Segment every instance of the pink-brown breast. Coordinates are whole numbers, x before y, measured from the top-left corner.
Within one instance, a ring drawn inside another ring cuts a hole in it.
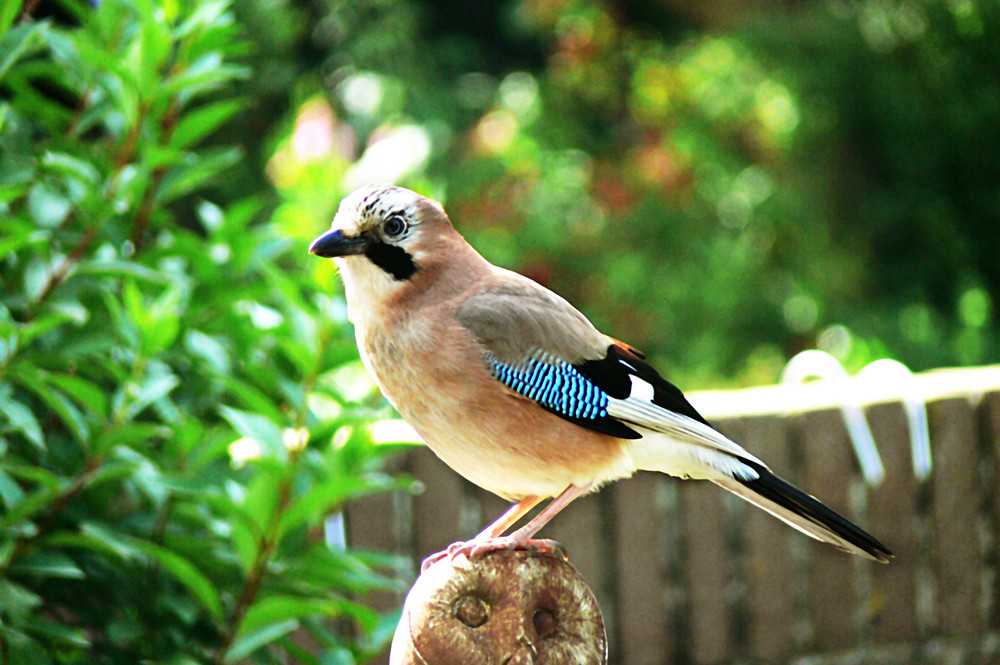
[[[359,343],[365,363],[388,399],[431,448],[448,465],[468,480],[511,501],[528,495],[555,496],[571,484],[601,483],[628,476],[634,471],[625,440],[595,432],[556,416],[528,399],[513,393],[491,375],[483,358],[484,351],[451,314],[455,302],[446,301],[434,306],[411,310],[403,317],[381,318],[378,327],[358,322]]]

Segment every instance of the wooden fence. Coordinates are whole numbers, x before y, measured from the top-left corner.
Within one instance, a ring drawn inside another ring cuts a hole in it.
[[[709,483],[677,480],[645,471],[574,503],[546,527],[544,535],[559,541],[598,597],[605,616],[611,647],[609,662],[622,665],[693,664],[903,665],[912,663],[997,665],[1000,653],[1000,367],[927,373],[914,378],[914,389],[925,397],[934,464],[930,477],[918,481],[912,470],[908,420],[902,404],[890,394],[868,396],[865,412],[885,468],[885,481],[878,487],[865,486],[837,403],[845,388],[814,384],[691,395],[701,413],[783,475],[871,531],[897,555],[886,567],[819,544]],[[419,478],[427,486],[424,494],[373,497],[353,504],[348,511],[349,539],[354,546],[411,554],[415,569],[422,557],[475,533],[505,508],[505,502],[470,485],[422,447],[396,460],[397,469]],[[383,608],[400,604],[401,596],[374,599]]]

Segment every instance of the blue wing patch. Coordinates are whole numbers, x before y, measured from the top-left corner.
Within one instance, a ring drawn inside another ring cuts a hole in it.
[[[595,420],[606,418],[609,396],[578,371],[573,365],[547,354],[538,354],[519,366],[506,365],[490,354],[486,357],[494,377],[516,392],[533,400],[554,413],[573,420]]]

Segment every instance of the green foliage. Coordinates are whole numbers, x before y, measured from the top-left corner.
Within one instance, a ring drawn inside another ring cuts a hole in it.
[[[158,2],[106,0],[94,6],[63,3],[70,21],[14,19],[6,9],[0,15],[0,334],[0,663],[189,663],[276,662],[288,652],[304,663],[361,661],[380,647],[385,619],[363,605],[366,592],[394,587],[391,574],[401,561],[326,545],[328,522],[351,498],[402,486],[378,471],[389,448],[372,444],[365,427],[382,406],[370,384],[345,385],[340,377],[358,362],[342,300],[338,299],[330,266],[308,260],[304,245],[259,222],[269,203],[266,195],[228,196],[219,183],[244,156],[240,148],[218,143],[218,131],[244,108],[239,83],[253,73],[245,63],[248,50],[228,0]],[[324,653],[308,654],[289,636],[307,632]]]
[[[300,66],[323,77],[335,141],[329,151],[344,155],[328,181],[342,184],[334,199],[362,181],[395,179],[443,200],[457,225],[488,258],[528,274],[568,297],[607,331],[637,344],[682,385],[774,382],[787,358],[805,348],[820,347],[840,357],[851,370],[887,354],[918,370],[941,365],[993,362],[1000,347],[1000,249],[998,147],[984,138],[1000,123],[1000,6],[992,0],[862,0],[858,2],[742,3],[507,0],[494,3],[442,2],[438,0],[315,0],[305,4],[319,28],[299,35],[313,49]],[[426,145],[404,139],[421,132]]]

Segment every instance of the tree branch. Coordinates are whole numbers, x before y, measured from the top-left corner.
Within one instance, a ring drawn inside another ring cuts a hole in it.
[[[28,306],[24,322],[32,321],[39,309],[59,286],[65,281],[74,265],[81,260],[97,236],[99,226],[95,225],[87,228],[75,247],[52,273],[38,297]]]

